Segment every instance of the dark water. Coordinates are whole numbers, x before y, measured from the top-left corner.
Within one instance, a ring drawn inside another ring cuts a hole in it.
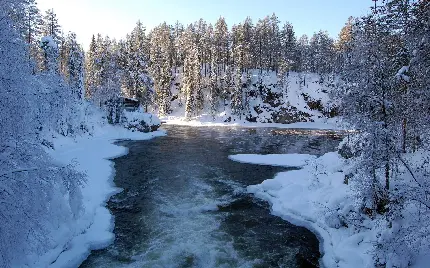
[[[319,155],[332,150],[339,143],[339,138],[312,131],[284,131],[271,129],[221,128],[197,128],[177,126],[165,126],[169,136],[141,142],[120,142],[129,148],[129,154],[115,160],[116,173],[115,184],[125,190],[112,198],[108,204],[109,208],[115,217],[115,243],[106,249],[93,252],[81,267],[318,267],[319,254],[319,243],[315,235],[304,228],[295,226],[277,217],[270,214],[270,205],[246,193],[246,186],[261,183],[263,180],[273,178],[277,172],[288,170],[285,168],[245,164],[234,162],[228,159],[228,155],[240,153],[303,153]]]

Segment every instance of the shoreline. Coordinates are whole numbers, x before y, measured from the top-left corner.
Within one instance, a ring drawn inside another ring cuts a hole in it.
[[[74,138],[58,136],[53,140],[55,150],[48,151],[54,161],[63,165],[73,164],[75,169],[86,174],[87,179],[81,189],[83,201],[84,211],[82,215],[68,226],[63,226],[53,232],[53,236],[57,238],[56,247],[51,249],[33,261],[33,265],[39,267],[77,267],[90,255],[92,250],[102,249],[111,244],[115,237],[113,230],[115,225],[113,216],[107,208],[107,201],[114,195],[122,190],[114,185],[114,178],[116,171],[112,160],[128,154],[128,148],[118,145],[117,142],[124,140],[146,140],[166,135],[165,131],[159,131],[147,133],[129,131],[123,128],[108,125],[96,130],[93,136],[88,135],[80,136]]]

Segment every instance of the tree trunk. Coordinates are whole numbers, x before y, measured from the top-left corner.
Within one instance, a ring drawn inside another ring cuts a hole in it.
[[[389,174],[390,168],[388,160],[385,165],[385,187],[388,192],[390,188],[390,178],[389,180],[390,172]]]
[[[407,121],[405,117],[403,120],[402,129],[403,127],[403,139],[402,143],[403,141],[402,147],[403,153],[406,153],[406,146],[407,130]]]

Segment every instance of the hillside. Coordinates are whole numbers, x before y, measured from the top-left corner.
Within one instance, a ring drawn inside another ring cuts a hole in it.
[[[206,87],[202,91],[208,93],[204,95],[204,102],[203,109],[199,112],[193,115],[189,120],[221,122],[241,122],[246,121],[260,123],[279,123],[284,124],[300,122],[312,122],[327,118],[335,115],[336,113],[334,106],[329,97],[330,93],[335,87],[335,82],[333,77],[322,76],[312,73],[307,74],[303,73],[291,72],[286,75],[282,85],[278,82],[278,78],[276,72],[264,72],[261,76],[259,70],[251,70],[248,75],[243,74],[241,79],[242,85],[242,97],[241,99],[243,110],[239,113],[234,114],[232,110],[233,94],[232,90],[224,87],[222,90],[226,92],[224,100],[217,102],[217,111],[211,114],[210,95],[209,91]],[[186,119],[185,105],[186,101],[185,91],[182,81],[182,73],[178,72],[175,77],[171,90],[173,94],[171,107],[172,113],[161,119],[165,120],[175,120]]]

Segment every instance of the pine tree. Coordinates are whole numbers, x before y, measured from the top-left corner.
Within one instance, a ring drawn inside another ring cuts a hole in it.
[[[300,86],[306,86],[306,75],[310,70],[311,63],[310,58],[311,58],[309,44],[309,40],[307,35],[303,35],[299,38],[298,42],[297,47],[298,54],[297,69],[300,73]]]
[[[264,19],[260,19],[256,25],[255,32],[255,42],[254,49],[255,47],[254,53],[256,56],[256,65],[260,70],[261,75],[263,70],[268,70],[270,64],[267,56],[269,49],[268,45],[269,41],[270,29],[270,22],[269,17],[265,17]]]
[[[243,66],[238,66],[240,67],[242,71],[247,71],[252,68],[255,63],[254,62],[253,50],[254,28],[252,21],[250,17],[247,17],[243,23],[241,24],[242,28],[240,31],[240,37],[239,41],[241,46],[240,54],[241,52],[241,60],[242,62],[238,64],[243,64]]]
[[[185,49],[186,53],[184,61],[183,84],[184,90],[186,97],[186,108],[185,106],[186,117],[189,118],[194,115],[197,115],[203,108],[203,94],[201,86],[201,66],[199,58],[199,51],[195,34],[195,29],[193,25],[189,25],[186,30],[181,37],[181,44]]]
[[[213,118],[214,120],[217,113],[219,108],[219,102],[220,96],[218,84],[218,81],[214,59],[213,61],[212,59],[210,71],[211,70],[210,78],[209,83],[208,89],[209,87],[209,98],[210,112]]]
[[[219,94],[221,100],[222,98],[223,102],[223,110],[225,111],[227,105],[230,100],[231,102],[231,96],[233,83],[233,67],[229,66],[228,66],[225,71],[220,82],[220,90]]]
[[[172,72],[173,44],[171,36],[171,29],[165,22],[152,30],[151,34],[150,49],[150,60],[149,71],[154,81],[154,87],[156,94],[156,100],[159,110],[159,115],[165,115],[171,112],[171,92]]]
[[[291,69],[297,69],[297,54],[296,50],[297,42],[293,26],[290,23],[286,22],[283,27],[281,33],[281,48],[280,65],[281,70],[279,71],[287,72]]]
[[[183,60],[181,50],[179,45],[179,41],[183,32],[184,32],[184,26],[178,21],[177,21],[174,26],[172,35],[173,35],[174,42],[173,55],[173,61],[174,73],[178,73],[179,69],[179,67],[183,65]]]
[[[58,44],[49,36],[45,36],[47,37],[42,37],[40,43],[40,48],[42,49],[43,53],[42,71],[47,72],[58,74],[59,74],[59,61],[58,63],[59,55]]]
[[[217,66],[217,75],[220,76],[224,72],[225,72],[228,65],[229,57],[229,34],[228,30],[227,25],[224,18],[220,17],[215,25],[214,34],[214,46],[215,50],[213,54],[214,59]]]
[[[151,81],[148,76],[147,65],[147,55],[145,55],[146,40],[145,29],[139,20],[131,33],[131,34],[127,36],[127,55],[125,67],[126,77],[132,79],[126,85],[128,96],[139,99],[140,103],[145,107],[146,111],[152,102],[152,90]]]
[[[269,62],[269,66],[270,70],[277,72],[279,67],[278,65],[279,61],[279,58],[281,58],[281,39],[279,27],[279,20],[277,16],[273,13],[270,18],[270,29],[268,42],[269,42],[268,46],[269,52],[268,58]]]
[[[343,64],[350,64],[352,45],[353,31],[353,26],[356,20],[352,17],[350,17],[343,28],[342,28],[340,32],[337,40],[335,43],[336,57],[336,61],[335,65],[340,71],[341,72],[344,68]]]
[[[60,44],[62,39],[62,35],[61,26],[59,25],[57,17],[53,9],[48,9],[50,10],[47,10],[44,17],[43,18],[43,28],[42,32],[44,36],[51,36],[56,43]]]
[[[15,18],[18,29],[24,39],[29,46],[30,51],[29,56],[35,60],[38,60],[38,54],[40,54],[40,44],[39,46],[42,30],[42,26],[43,22],[41,13],[37,7],[35,0],[27,0],[26,5],[23,11],[20,15]],[[33,73],[37,72],[36,71],[36,67],[32,65]]]
[[[310,40],[309,45],[309,54],[311,58],[310,66],[310,70],[321,75],[330,73],[333,69],[333,65],[335,57],[334,48],[334,41],[329,37],[327,32],[320,31],[314,34]]]
[[[184,66],[183,81],[183,85],[185,89],[186,97],[186,101],[185,114],[186,118],[190,118],[191,116],[195,114],[196,108],[196,88],[194,69],[195,71],[198,54],[197,48],[193,44],[191,49],[188,51],[188,55],[185,57]]]
[[[240,69],[241,68],[236,68],[234,76],[234,82],[231,100],[231,104],[232,114],[238,116],[240,120],[241,119],[242,119],[243,110],[244,110],[243,100],[242,73]]]
[[[65,53],[64,57],[66,58],[64,66],[63,74],[65,77],[73,92],[73,95],[80,100],[83,96],[84,88],[84,53],[82,48],[77,42],[75,33],[69,33],[66,38],[64,47]]]
[[[96,52],[97,50],[97,45],[96,40],[94,35],[93,34],[90,44],[90,46],[85,58],[85,94],[86,98],[91,98],[91,97],[95,92],[97,85],[96,75],[97,61],[98,61]]]
[[[231,61],[229,63],[230,66],[239,66],[244,64],[240,62],[239,63],[240,57],[242,52],[241,51],[242,49],[240,43],[240,30],[241,26],[240,24],[238,25],[233,25],[231,31],[230,35],[230,39],[231,49],[229,49],[230,57]]]
[[[202,38],[202,43],[204,59],[203,61],[204,67],[203,73],[204,77],[206,77],[210,80],[211,78],[212,72],[211,68],[213,59],[213,48],[212,50],[213,44],[213,40],[214,36],[213,27],[210,23],[207,27],[203,37]]]
[[[64,38],[62,38],[62,34],[61,27],[58,22],[56,15],[52,9],[46,11],[45,15],[43,18],[42,33],[43,37],[40,46],[42,49],[42,54],[39,58],[39,62],[42,71],[48,71],[62,72],[63,66],[62,66],[64,56],[63,55],[64,51],[62,45],[64,41]],[[60,53],[63,57],[60,58]],[[55,63],[59,66],[54,66]]]

